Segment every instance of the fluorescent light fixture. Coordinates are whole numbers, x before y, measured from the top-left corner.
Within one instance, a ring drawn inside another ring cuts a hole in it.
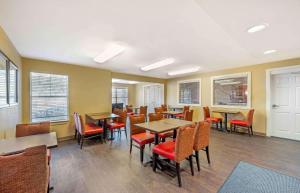
[[[169,65],[175,62],[175,59],[173,58],[168,58],[163,60],[162,60],[158,62],[145,66],[140,69],[143,71],[147,71],[151,70],[165,66]]]
[[[116,56],[123,52],[125,49],[124,47],[117,44],[112,44],[114,45],[111,45],[104,50],[101,54],[94,58],[94,62],[95,61],[99,63],[103,63],[110,59],[111,59]]]
[[[277,52],[277,50],[268,50],[264,52],[264,55],[271,54]]]
[[[247,30],[248,33],[253,33],[261,31],[268,27],[268,24],[259,24],[261,25],[257,25],[252,27]]]
[[[168,73],[169,76],[173,76],[183,74],[189,73],[196,72],[200,70],[200,67],[195,67],[191,68],[185,69],[175,71],[169,72]]]
[[[127,80],[119,79],[112,79],[112,83],[125,84],[136,84],[140,82]]]

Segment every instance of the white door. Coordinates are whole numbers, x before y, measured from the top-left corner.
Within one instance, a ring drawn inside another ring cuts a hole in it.
[[[148,113],[150,113],[154,112],[154,108],[160,106],[163,102],[164,101],[163,86],[161,85],[156,84],[154,85],[150,85],[144,86],[144,105],[148,106]]]
[[[272,81],[271,85],[272,93],[271,91],[272,96],[271,105],[272,121],[271,125],[272,131],[271,135],[273,136],[291,139],[300,140],[300,74],[289,73],[289,74],[272,75]]]

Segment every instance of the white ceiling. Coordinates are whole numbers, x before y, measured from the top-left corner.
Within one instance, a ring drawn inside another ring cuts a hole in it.
[[[129,1],[121,0],[30,0],[23,1],[17,0],[0,0],[0,23],[22,56],[27,57],[91,66],[119,72],[164,78],[169,78],[166,72],[194,66],[202,66],[202,72],[233,67],[260,63],[296,57],[300,57],[300,0],[133,0]],[[124,45],[126,49],[122,54],[103,64],[95,63],[92,59],[99,54],[110,44],[115,42]],[[176,58],[176,62],[172,65],[148,72],[142,72],[139,68],[168,57]],[[266,22],[270,25],[266,30],[253,34],[247,34],[248,27]],[[263,55],[264,50],[275,49],[279,52],[269,55]]]

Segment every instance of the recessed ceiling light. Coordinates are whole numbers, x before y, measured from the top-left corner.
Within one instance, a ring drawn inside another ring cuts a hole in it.
[[[264,52],[264,55],[271,54],[277,52],[277,50],[268,50]]]
[[[105,49],[101,54],[94,58],[94,62],[95,61],[99,63],[103,63],[110,59],[111,59],[116,56],[123,52],[125,49],[124,47],[116,44],[114,44],[110,46]]]
[[[268,27],[268,24],[259,24],[261,25],[257,25],[252,27],[247,30],[248,33],[253,33],[261,31]]]
[[[196,72],[200,70],[200,67],[195,67],[191,68],[180,70],[169,72],[168,73],[169,76],[173,76],[183,74],[189,73]]]
[[[175,62],[175,59],[173,58],[168,58],[163,60],[162,60],[158,62],[145,66],[140,69],[143,71],[147,71],[151,70],[165,66],[169,65]]]

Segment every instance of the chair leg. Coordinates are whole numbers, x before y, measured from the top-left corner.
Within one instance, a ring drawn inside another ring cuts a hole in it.
[[[208,162],[210,165],[210,157],[209,150],[209,146],[207,146],[205,150],[206,152]]]
[[[142,164],[143,162],[144,150],[144,146],[143,146],[141,147],[140,148],[140,160]]]
[[[253,129],[252,124],[250,127],[252,135],[253,137],[254,133],[253,135]]]
[[[126,139],[127,141],[127,128],[125,126],[124,128]]]
[[[223,127],[222,122],[221,120],[220,122],[220,129],[222,130]]]
[[[162,138],[161,141],[164,142],[167,140],[164,138]]]
[[[182,186],[180,172],[180,163],[176,163],[176,172],[178,180],[178,184],[180,188]]]
[[[78,138],[77,137],[77,129],[75,129],[75,132],[74,139]]]
[[[82,149],[84,141],[84,136],[81,136],[81,141],[80,148]]]
[[[130,139],[130,155],[132,151],[132,139]]]
[[[195,154],[197,166],[198,171],[200,171],[200,167],[199,156],[199,151],[195,151]]]
[[[219,127],[218,122],[216,122],[216,128],[218,131]]]
[[[189,160],[191,171],[192,176],[194,176],[194,171],[193,164],[192,155],[190,155],[189,158]]]
[[[236,124],[233,125],[234,132],[236,132]]]
[[[230,133],[232,133],[232,123],[230,123]]]
[[[157,154],[153,153],[153,171],[156,172],[157,164]]]
[[[81,134],[79,132],[78,135],[77,142],[79,146],[81,139]]]
[[[251,135],[251,131],[250,126],[246,127],[248,128],[248,134],[250,138]]]

